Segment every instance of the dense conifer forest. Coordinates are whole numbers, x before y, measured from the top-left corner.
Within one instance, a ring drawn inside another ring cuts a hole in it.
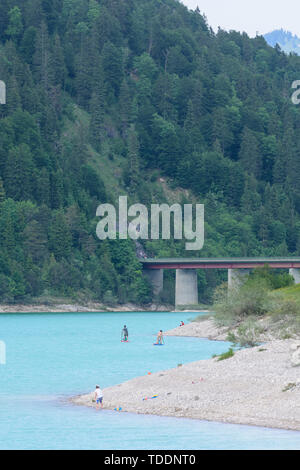
[[[124,302],[147,303],[153,299],[152,291],[144,278],[133,241],[100,241],[96,236],[96,209],[100,203],[116,203],[119,195],[128,195],[130,201],[146,204],[169,202],[196,202],[205,204],[206,230],[203,251],[186,253],[182,241],[148,241],[143,246],[150,256],[274,256],[299,255],[300,246],[300,109],[291,102],[291,83],[300,79],[300,57],[268,46],[263,37],[250,38],[245,34],[220,30],[215,34],[199,11],[191,11],[175,0],[0,0],[0,79],[7,84],[7,104],[0,107],[0,302],[25,302],[34,298],[63,297],[101,301],[105,303]],[[209,301],[213,289],[222,279],[222,272],[202,272],[198,274],[201,301]],[[172,274],[167,274],[165,301],[172,301],[167,287],[172,283]]]

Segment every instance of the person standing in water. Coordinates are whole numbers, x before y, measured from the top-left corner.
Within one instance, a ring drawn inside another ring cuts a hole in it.
[[[124,325],[122,332],[122,341],[128,342],[126,341],[128,341],[128,337],[129,335],[128,330],[126,325]]]
[[[160,330],[157,337],[157,344],[164,344],[163,333],[163,332],[164,331]]]

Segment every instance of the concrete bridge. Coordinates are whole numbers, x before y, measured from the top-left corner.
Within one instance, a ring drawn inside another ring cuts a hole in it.
[[[165,269],[172,269],[176,270],[176,281],[175,304],[179,306],[182,305],[194,305],[198,304],[198,296],[197,269],[224,269],[228,270],[228,287],[231,288],[240,285],[244,277],[249,274],[251,269],[262,267],[266,265],[273,269],[289,269],[289,273],[294,279],[296,284],[300,284],[300,258],[238,258],[216,259],[206,259],[202,258],[194,259],[190,258],[186,259],[172,259],[145,259],[141,261],[145,272],[153,286],[155,295],[158,295],[163,289],[163,274]]]

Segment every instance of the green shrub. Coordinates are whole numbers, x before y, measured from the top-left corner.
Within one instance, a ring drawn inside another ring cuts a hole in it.
[[[250,276],[251,279],[255,279],[259,281],[267,282],[270,289],[278,289],[288,287],[293,285],[294,281],[293,277],[289,274],[285,272],[278,272],[278,270],[272,270],[268,265],[262,266],[264,267],[254,269]]]
[[[263,330],[260,326],[256,324],[255,319],[249,318],[243,322],[243,324],[238,327],[237,331],[235,344],[241,347],[254,347],[258,345],[259,341],[259,337]]]
[[[222,361],[230,358],[234,356],[234,352],[232,348],[231,347],[228,351],[220,355],[214,357],[217,357],[218,359],[218,361]]]
[[[238,289],[233,289],[227,292],[220,290],[217,293],[216,300],[213,307],[216,313],[216,319],[217,323],[226,326],[234,325],[238,322],[250,316],[262,316],[268,312],[270,307],[270,292],[266,283],[256,279],[250,279]]]

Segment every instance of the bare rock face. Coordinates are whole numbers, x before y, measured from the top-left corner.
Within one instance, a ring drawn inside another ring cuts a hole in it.
[[[293,366],[300,366],[300,342],[297,342],[291,345],[291,350],[293,351],[291,359],[291,362]]]

